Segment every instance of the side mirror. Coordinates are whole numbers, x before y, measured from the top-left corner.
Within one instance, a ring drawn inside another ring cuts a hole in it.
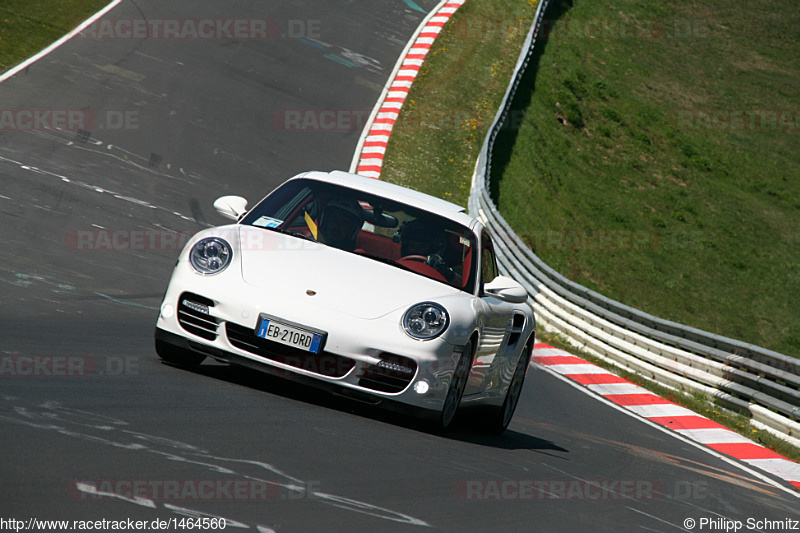
[[[226,218],[236,221],[247,212],[247,199],[237,196],[225,196],[217,199],[213,205],[219,214]]]
[[[520,284],[511,278],[504,276],[498,276],[493,280],[484,286],[484,292],[490,295],[510,303],[523,303],[527,301],[528,297],[527,290]]]

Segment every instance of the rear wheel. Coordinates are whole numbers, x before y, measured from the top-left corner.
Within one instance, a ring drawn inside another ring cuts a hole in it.
[[[501,407],[494,407],[486,413],[485,424],[485,429],[491,433],[500,434],[507,428],[513,416],[519,401],[526,374],[527,368],[530,363],[534,341],[532,337],[523,349],[518,360],[503,403]]]
[[[156,339],[155,344],[157,355],[165,362],[178,366],[189,368],[198,367],[207,356],[186,349],[175,346]]]
[[[464,393],[472,364],[473,346],[472,339],[466,344],[462,353],[457,363],[449,386],[447,392],[442,411],[440,423],[441,430],[449,427],[454,419]]]

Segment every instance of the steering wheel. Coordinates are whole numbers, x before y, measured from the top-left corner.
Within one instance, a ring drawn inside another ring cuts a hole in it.
[[[421,255],[407,255],[397,260],[398,262],[405,261],[417,261],[425,263],[428,259],[428,257]]]

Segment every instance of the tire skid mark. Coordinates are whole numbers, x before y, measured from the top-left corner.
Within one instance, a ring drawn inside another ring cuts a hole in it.
[[[90,288],[83,288],[53,280],[50,276],[35,275],[22,273],[14,273],[14,277],[10,280],[0,276],[0,282],[24,289],[29,289],[37,287],[44,287],[54,294],[62,295],[81,296],[81,290],[84,289],[93,295],[121,305],[136,307],[152,310],[160,309],[155,306],[151,306],[126,299],[109,295]]]
[[[126,422],[96,413],[66,407],[57,402],[47,401],[32,407],[21,405],[14,396],[0,395],[0,420],[33,428],[45,430],[136,453],[144,452],[160,456],[167,460],[198,466],[211,472],[269,484],[297,494],[304,494],[311,500],[344,510],[367,515],[381,519],[415,526],[432,527],[428,522],[400,512],[350,498],[315,490],[308,492],[309,484],[284,472],[270,464],[262,461],[218,456],[187,443],[121,428],[130,425]],[[156,502],[147,498],[138,498],[101,490],[93,483],[77,481],[73,488],[85,493],[108,497],[147,507],[155,508]],[[209,514],[165,503],[164,508],[186,516],[215,516]],[[235,470],[219,463],[233,463],[242,466],[255,468],[255,473],[249,473],[241,468]],[[229,525],[240,524],[234,527],[250,528],[247,524],[230,520]],[[120,436],[130,439],[135,438],[140,442],[119,442]],[[264,526],[256,525],[258,531],[272,531]],[[68,429],[68,425],[77,426]]]
[[[109,195],[116,199],[146,208],[163,211],[187,221],[192,222],[197,222],[193,217],[189,217],[178,212],[152,204],[146,201],[135,198],[95,185],[44,169],[34,166],[30,166],[18,161],[0,155],[0,162],[4,162],[9,164],[18,166],[20,169],[40,175],[59,179],[61,182],[82,188],[96,193]]]

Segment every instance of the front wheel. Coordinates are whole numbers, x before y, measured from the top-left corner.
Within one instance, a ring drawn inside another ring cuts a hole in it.
[[[514,373],[509,384],[507,392],[502,406],[493,408],[486,414],[485,424],[485,429],[489,432],[496,434],[502,434],[508,426],[513,416],[519,401],[525,378],[528,366],[529,366],[534,342],[532,337],[523,349],[515,368]]]
[[[449,385],[441,414],[440,425],[440,429],[445,430],[452,424],[464,393],[469,376],[472,364],[473,349],[472,340],[469,340],[465,346],[455,368]]]

